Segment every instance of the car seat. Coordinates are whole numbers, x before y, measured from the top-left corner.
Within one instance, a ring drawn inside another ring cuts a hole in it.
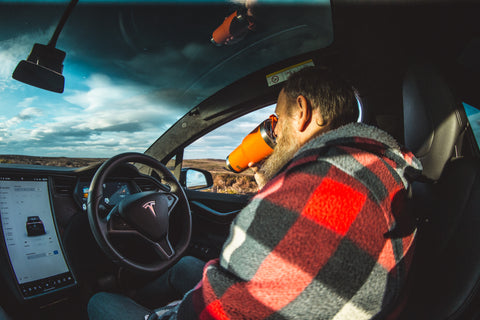
[[[431,64],[413,66],[408,69],[403,81],[403,92],[405,145],[422,161],[424,181],[412,183],[412,204],[418,218],[417,243],[407,286],[406,302],[401,309],[398,319],[436,319],[472,319],[476,317],[474,300],[480,286],[480,160],[471,152],[462,155],[462,150],[467,150],[474,142],[463,106],[455,96],[442,74]]]

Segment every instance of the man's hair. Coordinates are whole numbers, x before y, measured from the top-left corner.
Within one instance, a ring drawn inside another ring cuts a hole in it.
[[[315,67],[306,67],[292,74],[288,79],[283,89],[290,106],[296,99],[300,95],[304,96],[309,102],[313,110],[318,110],[322,116],[324,121],[329,125],[330,129],[334,129],[346,124],[357,121],[359,114],[358,106],[353,87],[339,77],[328,70]]]

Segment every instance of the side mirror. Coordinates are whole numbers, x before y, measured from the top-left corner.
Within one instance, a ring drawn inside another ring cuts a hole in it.
[[[194,168],[183,168],[181,172],[180,180],[180,184],[184,187],[191,190],[199,190],[211,188],[213,185],[213,178],[211,173],[205,170]]]

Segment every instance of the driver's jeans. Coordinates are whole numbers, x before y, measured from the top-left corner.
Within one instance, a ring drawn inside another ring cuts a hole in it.
[[[160,277],[154,281],[138,291],[134,297],[135,301],[123,295],[112,293],[101,292],[94,295],[90,300],[88,304],[88,314],[90,320],[123,320],[136,319],[141,320],[154,309],[165,305],[172,301],[181,299],[185,293],[194,288],[202,278],[203,269],[205,262],[196,258],[187,256],[178,261],[175,265]]]

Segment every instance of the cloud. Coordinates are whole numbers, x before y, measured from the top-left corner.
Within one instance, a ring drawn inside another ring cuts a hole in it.
[[[0,136],[3,136],[4,139],[8,131],[13,127],[17,126],[21,123],[25,121],[31,121],[38,117],[42,115],[42,111],[39,109],[31,107],[24,109],[20,111],[20,113],[13,117],[9,119],[7,119],[2,122],[0,122]]]
[[[55,96],[64,101],[60,109],[55,105],[51,104],[50,99],[43,101],[41,97],[27,98],[17,103],[17,107],[22,109],[18,114],[0,123],[0,140],[3,144],[3,150],[21,150],[25,154],[49,154],[63,152],[62,156],[71,156],[75,154],[79,156],[108,157],[120,152],[131,151],[143,152],[150,144],[154,142],[163,131],[174,123],[182,113],[162,103],[157,90],[126,81],[120,82],[114,81],[106,75],[94,74],[85,79],[79,86],[87,89],[83,90],[78,89],[65,91],[65,96]],[[34,105],[42,105],[42,109],[31,107]],[[26,121],[30,121],[29,127],[23,126]]]
[[[67,64],[64,72],[68,84],[64,93],[54,97],[36,89],[27,88],[11,79],[11,74],[18,61],[26,58],[34,43],[47,43],[55,27],[50,28],[0,41],[0,90],[8,94],[15,114],[4,113],[0,120],[0,139],[3,152],[17,153],[21,150],[25,154],[70,156],[75,154],[83,156],[111,156],[118,152],[134,150],[143,151],[188,110],[211,94],[239,76],[230,70],[215,69],[222,56],[231,54],[210,44],[191,42],[173,50],[167,46],[155,54],[141,53],[127,60],[115,59],[114,64],[121,67],[120,71],[106,68],[96,69],[103,72],[90,73],[93,62],[80,60],[90,55],[79,56],[72,51],[68,52],[69,65],[79,69],[71,72]],[[213,135],[198,142],[199,148],[210,150],[215,154],[222,154],[233,145],[237,144],[260,120],[245,120],[234,127],[226,126],[223,137]],[[120,74],[129,74],[129,79],[114,77]],[[195,74],[197,78],[188,78],[189,74]],[[20,96],[16,101],[9,96]]]
[[[22,150],[22,154],[27,154],[49,156],[92,157],[109,157],[119,153],[128,151],[143,152],[149,144],[153,142],[157,137],[156,133],[137,132],[131,133],[114,131],[108,131],[102,132],[98,131],[73,129],[58,123],[54,125],[42,126],[33,130],[23,129],[17,131],[16,138],[5,141],[5,139],[0,139],[0,145],[4,151],[3,153],[18,153],[18,150]],[[16,150],[16,152],[5,152],[5,150]]]
[[[120,131],[135,132],[150,129],[156,129],[160,132],[159,128],[172,124],[179,116],[178,111],[170,107],[161,100],[158,99],[158,93],[154,88],[127,82],[114,82],[107,76],[100,74],[95,74],[84,81],[87,87],[86,91],[74,90],[71,94],[66,96],[65,100],[71,104],[80,107],[85,117],[80,117],[76,114],[70,116],[62,117],[61,121],[65,122],[70,122],[70,127],[81,130],[108,131]]]
[[[24,109],[19,113],[18,118],[23,121],[30,120],[32,120],[42,115],[43,113],[40,109],[33,107],[29,107]]]
[[[24,109],[28,108],[37,101],[38,101],[38,97],[29,97],[25,98],[17,104],[17,107],[20,108]],[[33,111],[26,111],[24,110],[23,112],[31,113]],[[38,113],[38,111],[40,109],[36,109]]]
[[[156,56],[157,62],[167,64],[163,70],[145,69],[152,73],[161,72],[166,76],[158,77],[171,82],[169,86],[159,88],[156,84],[147,84],[119,78],[114,79],[102,73],[89,74],[87,67],[81,76],[74,74],[68,79],[75,84],[75,88],[66,88],[64,95],[54,95],[35,90],[30,92],[37,95],[24,98],[14,104],[20,111],[11,117],[5,116],[0,121],[0,145],[4,153],[19,153],[37,155],[95,157],[108,157],[120,152],[133,151],[142,152],[192,106],[192,100],[203,100],[193,91],[191,97],[175,86],[182,81],[182,74],[169,62],[180,58],[167,55],[162,57]],[[231,151],[233,145],[237,145],[261,120],[269,115],[271,111],[255,119],[246,116],[234,124],[226,125],[222,135],[214,134],[201,139],[191,148],[198,157],[205,157],[205,149],[213,157],[222,158]],[[190,44],[184,48],[181,59],[194,58],[203,47]],[[27,45],[17,51],[31,50],[32,39],[37,36],[25,37]],[[138,56],[130,62],[141,64],[143,60]],[[149,62],[143,61],[144,65],[134,68],[144,68]],[[183,103],[187,99],[191,103]],[[172,78],[166,75],[172,73]]]
[[[143,129],[141,124],[137,122],[132,122],[128,123],[123,123],[106,127],[99,129],[99,131],[104,132],[139,132]]]

